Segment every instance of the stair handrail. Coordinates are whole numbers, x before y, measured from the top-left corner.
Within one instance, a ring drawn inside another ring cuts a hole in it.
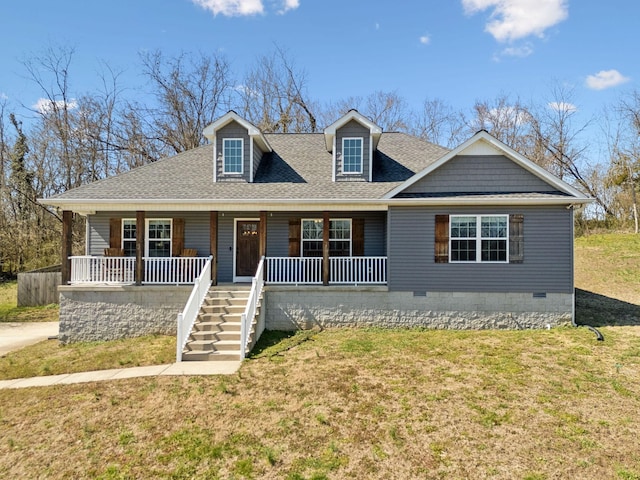
[[[249,345],[249,335],[252,322],[256,314],[258,302],[264,286],[264,271],[265,257],[262,256],[258,265],[255,275],[252,280],[252,285],[245,310],[241,317],[241,332],[240,355],[241,360],[245,358],[247,349]]]
[[[212,282],[211,275],[213,259],[211,254],[207,260],[203,269],[194,282],[194,286],[187,302],[182,312],[177,315],[176,362],[182,362],[182,354],[191,331],[198,315],[201,306],[208,292]]]

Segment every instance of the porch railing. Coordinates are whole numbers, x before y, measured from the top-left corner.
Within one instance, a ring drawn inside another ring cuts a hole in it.
[[[258,265],[255,275],[252,280],[252,286],[249,295],[244,313],[241,316],[241,345],[240,358],[245,359],[246,350],[249,345],[249,336],[252,322],[256,314],[259,299],[261,295],[264,284],[264,273],[265,257],[262,257]]]
[[[373,257],[330,257],[330,267],[329,284],[335,284],[360,285],[371,284],[383,285],[387,283],[387,257],[381,256]],[[266,284],[306,285],[323,283],[322,266],[323,259],[319,257],[266,257]]]
[[[330,283],[362,285],[365,284],[385,284],[387,281],[387,268],[386,270],[387,257],[332,257],[330,260]]]
[[[322,284],[322,258],[316,257],[267,257],[266,279],[266,283],[273,284]]]
[[[125,283],[135,283],[136,257],[108,257],[86,256],[72,256],[71,261],[71,284],[88,283],[112,284]],[[144,273],[143,284],[166,284],[171,285],[192,284],[202,271],[207,261],[207,257],[144,257]]]
[[[71,283],[133,283],[135,280],[135,257],[103,257],[81,256],[70,256],[71,264]]]
[[[183,351],[198,314],[201,305],[204,300],[211,285],[211,269],[213,257],[209,256],[208,258],[204,258],[205,262],[204,266],[202,270],[195,280],[193,289],[187,302],[182,312],[177,317],[176,361],[181,363]]]
[[[144,271],[145,269],[143,284],[192,284],[201,272],[204,266],[207,261],[207,257],[144,257]]]

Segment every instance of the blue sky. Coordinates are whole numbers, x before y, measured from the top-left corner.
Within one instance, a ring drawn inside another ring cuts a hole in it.
[[[640,75],[638,23],[640,4],[637,0],[424,0],[420,1],[316,0],[112,0],[108,2],[68,0],[13,0],[2,5],[2,41],[0,45],[0,97],[19,113],[20,105],[33,106],[38,100],[39,90],[27,80],[20,61],[54,44],[76,48],[70,76],[74,96],[98,89],[101,60],[122,71],[122,86],[140,86],[138,54],[142,51],[159,49],[169,56],[185,51],[220,51],[230,60],[234,71],[239,77],[258,55],[272,52],[275,43],[287,50],[299,67],[306,69],[310,96],[324,102],[380,91],[395,91],[416,108],[425,99],[440,99],[458,109],[469,109],[476,100],[491,100],[503,94],[521,98],[525,102],[542,100],[555,83],[574,89],[573,100],[584,119],[598,116],[603,106],[616,101],[624,93],[639,88]]]

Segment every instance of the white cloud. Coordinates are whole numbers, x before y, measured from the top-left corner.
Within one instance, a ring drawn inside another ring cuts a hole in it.
[[[490,20],[486,25],[485,30],[491,34],[498,42],[511,41],[534,35],[542,37],[545,30],[559,23],[568,17],[568,11],[567,0],[462,0],[462,4],[466,13],[472,15],[491,8]]]
[[[422,35],[424,36],[420,36],[419,39],[420,43],[426,45],[430,44],[431,39],[429,35]]]
[[[522,46],[516,47],[507,47],[501,51],[501,56],[521,57],[522,58],[529,56],[533,53],[534,50],[530,44],[527,44]]]
[[[280,9],[278,13],[283,14],[290,10],[298,9],[299,5],[299,0],[284,0],[284,4],[282,8]]]
[[[4,92],[0,92],[0,100],[8,100],[9,98]]]
[[[618,70],[613,69],[611,70],[604,70],[599,72],[594,75],[588,75],[586,79],[586,84],[588,88],[596,90],[601,90],[617,86],[630,80],[630,78],[623,76]]]
[[[559,112],[564,112],[568,113],[577,111],[578,109],[574,104],[566,102],[552,102],[548,103],[549,108]]]
[[[62,108],[66,103],[62,100],[58,100],[54,102],[48,99],[44,98],[39,98],[37,102],[32,106],[33,109],[38,111],[39,113],[44,114],[51,112],[54,107],[54,103],[57,108]],[[67,109],[72,110],[78,107],[77,100],[73,99],[67,103]]]
[[[263,13],[264,7],[261,0],[192,0],[192,2],[201,7],[212,12],[215,17],[219,14],[226,16],[243,16],[259,14]]]

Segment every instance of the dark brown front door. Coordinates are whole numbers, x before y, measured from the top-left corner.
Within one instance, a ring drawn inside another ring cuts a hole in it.
[[[236,226],[237,230],[236,235],[236,277],[254,277],[259,261],[259,221],[238,221]]]

